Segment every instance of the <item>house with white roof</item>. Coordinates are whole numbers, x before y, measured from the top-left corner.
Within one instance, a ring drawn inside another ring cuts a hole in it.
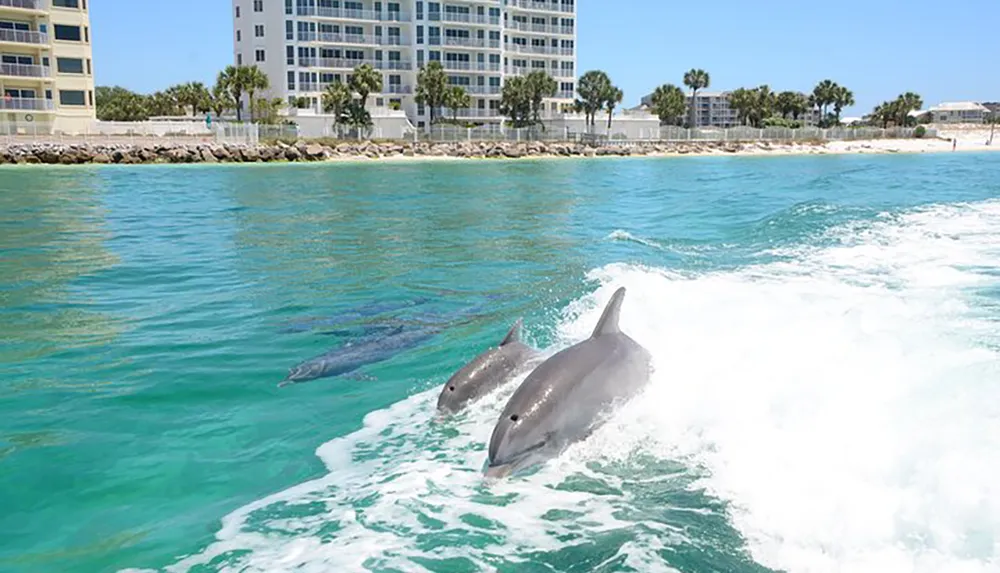
[[[930,108],[928,110],[919,112],[920,114],[927,113],[932,114],[932,122],[937,123],[975,123],[979,124],[983,123],[985,118],[991,113],[989,108],[977,102],[946,102]]]

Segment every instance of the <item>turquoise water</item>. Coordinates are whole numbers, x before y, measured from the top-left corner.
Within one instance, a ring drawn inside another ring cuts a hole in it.
[[[8,168],[0,175],[0,571],[672,571],[995,571],[1000,565],[1000,422],[997,325],[1000,320],[1000,154],[649,159],[259,166]],[[550,353],[587,335],[614,288],[627,286],[622,328],[653,353],[657,371],[647,392],[622,408],[605,428],[535,474],[490,486],[479,479],[493,420],[513,387],[503,389],[454,420],[434,419],[437,386],[523,315],[527,340]],[[277,389],[289,366],[347,341],[363,322],[428,319],[450,326],[433,339],[353,376]],[[350,310],[422,297],[423,305],[359,319]],[[283,330],[317,317],[349,331],[338,335]]]

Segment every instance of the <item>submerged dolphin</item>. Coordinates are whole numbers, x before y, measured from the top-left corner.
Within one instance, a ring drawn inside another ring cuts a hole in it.
[[[499,346],[488,348],[451,376],[442,389],[437,402],[438,410],[445,413],[457,413],[469,404],[478,400],[498,387],[510,381],[530,363],[534,361],[538,355],[538,351],[520,341],[521,320],[519,319],[510,330]]]
[[[303,362],[290,369],[285,379],[277,385],[281,387],[327,377],[331,377],[350,373],[366,365],[383,361],[403,351],[414,347],[436,335],[439,330],[426,328],[407,330],[401,325],[387,336],[366,339],[337,348]]]
[[[619,329],[620,308],[625,294],[625,288],[619,288],[612,297],[595,328],[591,337],[555,354],[538,366],[512,395],[496,424],[489,442],[487,476],[500,478],[557,456],[570,445],[585,438],[605,421],[608,408],[618,399],[628,399],[645,386],[649,379],[651,357],[648,351]]]

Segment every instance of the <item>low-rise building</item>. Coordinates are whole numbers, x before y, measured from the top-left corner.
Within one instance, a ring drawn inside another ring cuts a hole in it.
[[[727,91],[716,92],[700,91],[697,95],[695,115],[696,119],[695,126],[703,128],[728,128],[742,125],[737,110],[730,107],[729,98],[731,92]],[[811,109],[798,118],[806,125],[813,125],[817,123],[818,113]],[[640,107],[648,109],[652,108],[652,94],[642,97]],[[684,119],[690,119],[692,99],[691,94],[686,94],[687,114]]]
[[[0,120],[0,133],[8,131],[31,133],[55,131],[76,132],[84,130],[96,120],[91,42],[87,0],[0,0]]]
[[[989,108],[980,103],[972,102],[946,102],[930,108],[926,111],[932,114],[932,122],[937,123],[983,123],[985,119],[991,113]]]

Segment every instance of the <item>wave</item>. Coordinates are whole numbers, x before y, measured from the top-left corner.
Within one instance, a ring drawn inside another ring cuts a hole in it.
[[[1000,202],[930,206],[826,230],[823,241],[785,247],[783,260],[686,276],[653,266],[611,264],[591,271],[594,289],[563,308],[551,353],[589,335],[605,301],[619,285],[628,289],[621,317],[622,329],[653,352],[656,372],[645,394],[621,408],[605,427],[530,477],[484,486],[480,473],[492,423],[515,385],[500,390],[454,421],[434,418],[434,388],[366,416],[362,430],[324,444],[317,451],[329,474],[245,506],[225,517],[215,543],[167,568],[180,571],[207,564],[224,571],[400,569],[404,570],[489,570],[538,562],[557,570],[584,561],[591,568],[759,570],[761,566],[790,571],[992,571],[1000,567],[1000,498],[995,485],[1000,466],[1000,412],[994,316],[982,303],[1000,283]]]

